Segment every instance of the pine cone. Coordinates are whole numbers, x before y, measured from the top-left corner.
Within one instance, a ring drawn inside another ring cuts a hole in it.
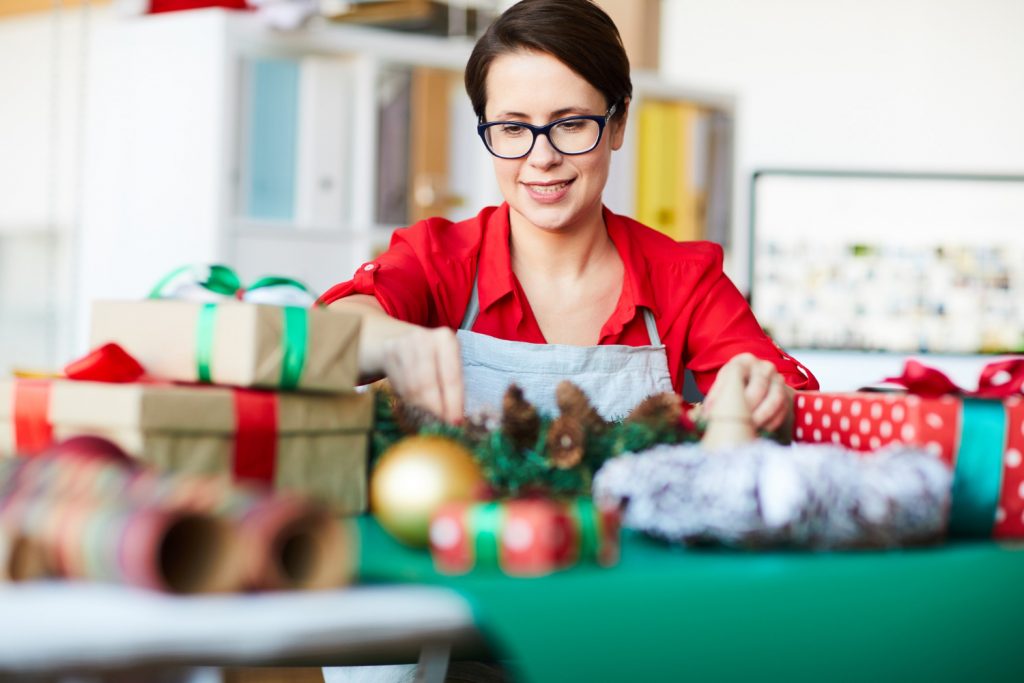
[[[561,415],[571,417],[578,421],[585,433],[600,434],[606,431],[610,425],[601,416],[591,404],[583,390],[569,380],[563,380],[556,388],[556,401]]]
[[[501,419],[501,429],[504,434],[517,448],[522,449],[533,447],[537,440],[539,433],[541,421],[536,408],[525,399],[521,388],[513,384],[508,387],[503,399],[503,407]]]
[[[501,417],[494,409],[486,408],[466,415],[462,428],[466,440],[474,447],[488,440],[493,432],[501,427]]]
[[[680,423],[683,413],[683,403],[681,397],[673,392],[665,392],[648,396],[633,409],[626,418],[626,422],[642,424],[654,430],[661,430],[673,427]]]
[[[549,460],[557,469],[569,469],[579,464],[583,460],[585,431],[582,425],[575,417],[563,414],[552,422],[547,435],[547,451]]]
[[[396,394],[392,394],[390,397],[394,419],[397,426],[402,433],[408,435],[418,434],[425,427],[441,422],[440,418],[430,411],[405,401]]]

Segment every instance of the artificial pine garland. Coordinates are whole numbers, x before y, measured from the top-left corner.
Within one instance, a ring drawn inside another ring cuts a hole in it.
[[[453,439],[467,446],[474,454],[495,495],[521,495],[536,492],[554,495],[589,495],[593,474],[608,460],[623,453],[643,451],[656,445],[695,441],[699,436],[699,429],[689,418],[681,398],[673,393],[658,394],[645,399],[624,420],[608,422],[602,419],[580,388],[568,381],[564,381],[555,389],[559,415],[543,415],[525,399],[519,386],[510,386],[504,397],[501,415],[483,414],[471,416],[458,426],[446,424],[430,413],[407,404],[385,387],[375,389],[375,424],[372,442],[371,465],[389,447],[403,437],[418,434],[435,434]]]

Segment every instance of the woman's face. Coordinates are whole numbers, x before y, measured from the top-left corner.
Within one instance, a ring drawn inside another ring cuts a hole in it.
[[[493,158],[496,176],[503,195],[509,205],[513,224],[524,222],[541,229],[568,231],[600,219],[602,194],[608,175],[612,151],[622,147],[625,117],[609,122],[597,147],[588,153],[577,155],[563,155],[553,148],[546,136],[538,136],[530,154],[520,159]],[[559,60],[545,53],[519,51],[498,56],[491,64],[487,76],[486,121],[518,121],[540,126],[571,115],[606,115],[605,96]]]

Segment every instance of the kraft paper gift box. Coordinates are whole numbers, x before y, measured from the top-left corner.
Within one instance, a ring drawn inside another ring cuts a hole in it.
[[[363,393],[314,394],[161,383],[114,383],[85,381],[19,379],[0,382],[0,454],[37,454],[56,441],[83,434],[107,437],[136,459],[162,470],[200,474],[220,474],[233,480],[264,483],[277,490],[294,492],[328,504],[337,514],[357,514],[366,510],[367,448],[373,417],[372,396]]]
[[[322,308],[286,307],[227,300],[215,303],[167,299],[151,299],[138,301],[97,301],[92,306],[90,348],[112,342],[117,343],[140,362],[151,376],[174,381],[209,383],[228,386],[291,389],[331,392],[352,391],[358,379],[357,355],[360,320],[355,316]]]
[[[588,560],[607,567],[617,563],[619,555],[620,513],[616,510],[597,507],[590,499],[581,498],[573,500],[526,499],[477,503],[454,503],[441,507],[430,522],[430,546],[435,565],[440,573],[462,574],[475,569],[499,569],[509,576],[528,577],[542,576]]]
[[[889,378],[924,393],[860,392],[839,393],[798,392],[794,408],[794,440],[799,442],[832,443],[863,451],[873,451],[895,442],[920,447],[939,457],[954,470],[949,532],[966,537],[1024,538],[1024,398],[1019,388],[1024,375],[1024,359],[1012,365],[1013,377],[1002,368],[985,369],[979,392],[964,392],[937,371],[911,363],[903,377],[914,375],[913,379]],[[984,382],[986,376],[1001,381],[998,386]]]

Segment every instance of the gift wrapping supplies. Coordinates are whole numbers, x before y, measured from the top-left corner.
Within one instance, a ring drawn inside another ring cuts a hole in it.
[[[234,486],[219,478],[161,474],[109,456],[73,454],[57,451],[49,456],[0,460],[0,578],[19,580],[45,575],[126,583],[154,589],[185,593],[256,589],[319,588],[343,585],[353,570],[349,530],[323,508],[293,496],[269,495],[257,489]]]
[[[359,317],[308,306],[316,299],[303,284],[288,278],[265,277],[244,289],[236,273],[223,265],[178,268],[160,280],[147,300],[96,302],[90,333],[97,345],[91,354],[66,366],[66,379],[20,379],[0,383],[0,454],[32,454],[44,451],[53,441],[82,433],[107,437],[135,458],[164,470],[228,476],[235,480],[268,484],[279,490],[301,493],[329,504],[338,515],[365,511],[368,434],[372,426],[372,398],[356,393]]]
[[[54,441],[75,435],[88,434],[108,438],[134,457],[161,470],[197,474],[217,475],[237,481],[261,483],[278,490],[301,494],[326,503],[336,514],[358,514],[366,508],[368,434],[372,423],[372,398],[367,394],[308,394],[154,382],[114,383],[72,380],[17,379],[0,383],[0,455],[43,453]]]
[[[902,376],[886,380],[906,387],[911,393],[860,392],[846,393],[799,392],[795,400],[794,435],[795,441],[840,444],[856,450],[872,451],[893,442],[921,446],[948,464],[953,471],[949,533],[968,537],[1024,538],[1024,398],[1020,393],[1024,382],[1024,358],[990,364],[983,370],[977,392],[964,392],[937,371],[910,360]]]

